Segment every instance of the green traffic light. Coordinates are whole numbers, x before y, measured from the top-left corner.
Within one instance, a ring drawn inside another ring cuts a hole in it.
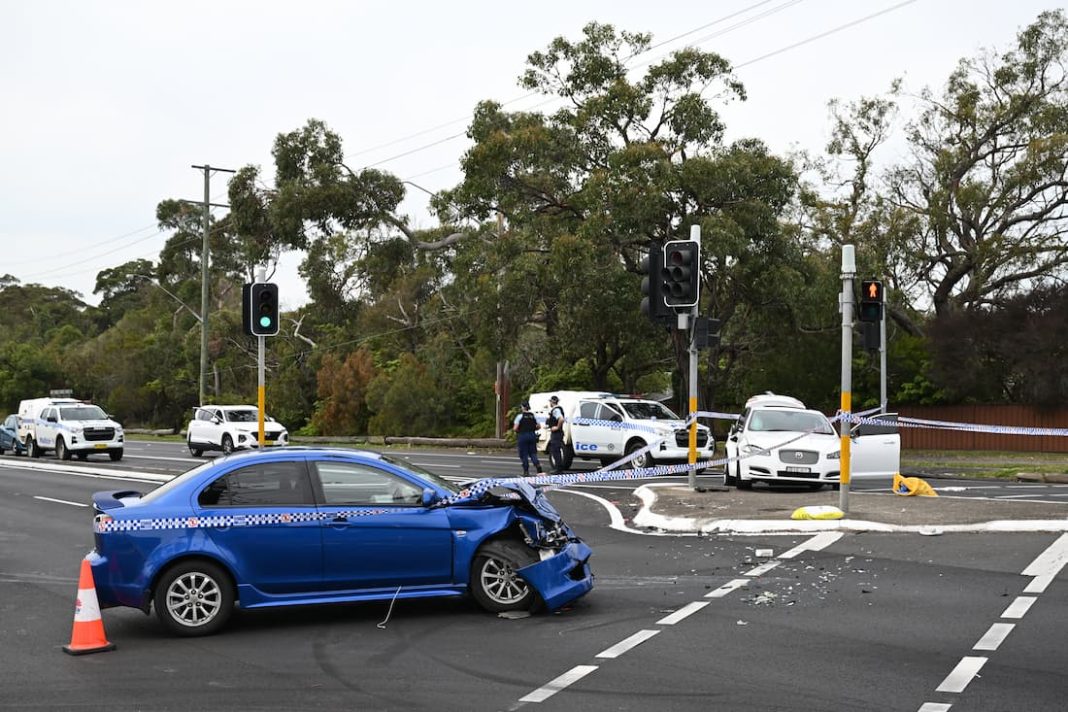
[[[268,328],[271,326],[271,321],[270,317],[266,316],[261,316],[259,322],[261,327]]]

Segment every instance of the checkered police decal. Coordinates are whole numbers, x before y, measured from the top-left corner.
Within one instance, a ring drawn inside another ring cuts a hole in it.
[[[125,520],[113,519],[109,521],[94,522],[94,532],[99,533],[214,528],[274,525],[362,517],[390,513],[400,513],[422,509],[413,507],[399,507],[387,509],[364,508],[334,512],[285,512],[239,515],[218,515]]]

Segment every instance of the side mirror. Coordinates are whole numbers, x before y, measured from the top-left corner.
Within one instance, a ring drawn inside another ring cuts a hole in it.
[[[55,423],[58,421],[57,420],[56,416],[48,416],[46,420],[47,422],[51,423]]]
[[[222,422],[220,418],[217,416],[215,416],[211,418],[211,422],[216,425],[220,424]]]
[[[423,507],[428,507],[439,501],[440,498],[437,492],[429,488],[425,488],[422,493],[421,503]]]

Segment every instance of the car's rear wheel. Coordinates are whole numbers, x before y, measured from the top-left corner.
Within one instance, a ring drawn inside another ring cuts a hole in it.
[[[58,437],[56,443],[56,454],[59,460],[69,461],[71,458],[71,453],[64,440],[62,437]]]
[[[221,447],[222,451],[225,455],[231,454],[234,450],[234,446],[232,438],[229,434],[225,434],[222,439],[221,443]]]
[[[109,451],[109,456],[111,461],[120,461],[122,458],[124,453],[122,449],[114,449]]]
[[[224,570],[217,565],[206,561],[186,561],[178,564],[166,571],[159,581],[154,594],[154,603],[158,619],[172,633],[183,636],[200,636],[215,633],[225,625],[232,612],[235,598],[233,584]]]
[[[565,442],[562,447],[562,467],[565,469],[570,469],[573,463],[575,454],[573,446],[571,442]]]
[[[500,540],[483,545],[478,551],[472,563],[469,585],[473,597],[481,607],[491,612],[499,612],[531,609],[537,601],[537,593],[515,571],[539,560],[534,551],[516,541]]]
[[[41,450],[33,438],[28,438],[27,443],[27,452],[31,458],[40,458],[42,454]]]
[[[647,452],[632,460],[629,464],[636,469],[643,469],[653,466],[653,458],[651,453]],[[638,439],[636,439],[629,442],[626,447],[625,452],[628,456],[645,447],[646,443]]]

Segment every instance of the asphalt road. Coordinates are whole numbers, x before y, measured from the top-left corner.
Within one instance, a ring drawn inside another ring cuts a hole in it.
[[[338,708],[369,710],[897,710],[1062,711],[1068,688],[1063,622],[1068,612],[1068,537],[1054,534],[889,535],[829,533],[813,536],[647,536],[608,529],[610,505],[627,513],[636,503],[628,485],[603,484],[549,495],[593,549],[597,585],[592,593],[563,612],[509,621],[480,611],[467,601],[428,601],[324,607],[242,614],[218,636],[189,640],[168,637],[154,619],[124,608],[104,611],[104,623],[115,652],[70,658],[59,650],[69,641],[79,561],[92,543],[88,496],[97,489],[152,488],[156,484],[109,479],[102,469],[168,475],[196,463],[179,444],[129,443],[123,462],[90,461],[79,474],[23,469],[21,458],[0,457],[0,709],[235,710]],[[416,451],[405,455],[447,476],[515,475],[520,469],[514,456]],[[953,480],[965,496],[1014,497],[1013,491]],[[1027,496],[1064,496],[1045,485],[1023,485]]]

